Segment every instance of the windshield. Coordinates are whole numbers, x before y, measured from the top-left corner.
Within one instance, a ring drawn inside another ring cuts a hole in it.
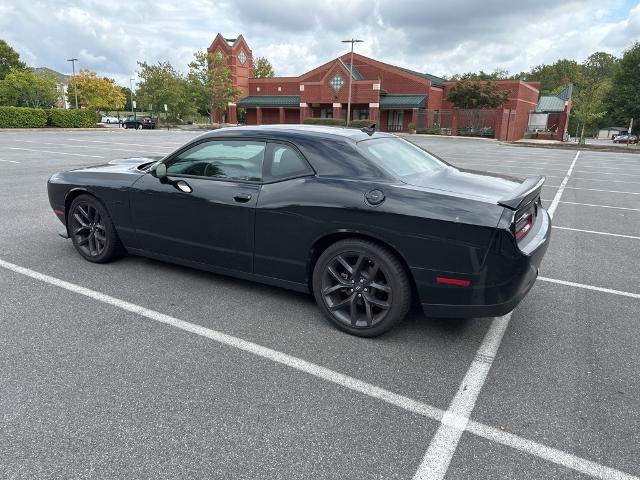
[[[447,165],[432,155],[411,143],[403,139],[396,137],[386,137],[375,139],[362,141],[358,143],[359,147],[367,152],[369,157],[380,164],[384,168],[399,177],[405,178],[417,175],[431,174],[439,172],[447,168]]]

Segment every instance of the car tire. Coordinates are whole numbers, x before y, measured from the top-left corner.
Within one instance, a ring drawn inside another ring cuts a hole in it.
[[[143,126],[142,124],[138,124],[136,128],[139,130],[140,130],[144,127]]]
[[[123,123],[122,126],[125,130],[126,129],[128,128],[126,123]]]
[[[411,284],[405,268],[398,258],[389,249],[368,240],[346,239],[330,245],[319,257],[314,267],[312,283],[314,296],[319,307],[332,324],[341,330],[356,336],[367,337],[379,336],[392,328],[405,317],[411,305]]]
[[[67,219],[67,229],[74,246],[80,255],[87,260],[94,263],[106,263],[117,259],[124,255],[125,250],[119,238],[110,216],[105,207],[94,196],[83,194],[75,198],[69,207]]]
[[[110,124],[111,123],[109,119],[105,122],[108,124]]]

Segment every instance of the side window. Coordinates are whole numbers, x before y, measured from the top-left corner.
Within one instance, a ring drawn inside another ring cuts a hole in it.
[[[274,180],[286,178],[308,174],[312,172],[304,159],[300,157],[296,150],[286,145],[280,144],[272,144],[272,148],[273,156],[269,171],[266,175],[268,180]]]
[[[167,169],[168,175],[192,175],[201,177],[248,181],[261,181],[264,157],[266,146],[266,142],[233,140],[213,140],[196,145],[174,157]]]

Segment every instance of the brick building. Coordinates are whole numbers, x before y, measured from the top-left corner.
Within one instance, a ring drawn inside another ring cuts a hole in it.
[[[225,55],[232,74],[233,84],[242,94],[236,102],[229,103],[227,112],[214,112],[214,121],[234,124],[238,122],[238,109],[244,109],[246,124],[298,124],[308,117],[346,118],[350,74],[352,84],[351,119],[368,119],[383,131],[407,131],[411,122],[418,128],[437,128],[439,132],[453,135],[464,134],[470,129],[503,140],[517,140],[525,136],[530,112],[535,110],[539,95],[539,83],[514,80],[496,82],[499,89],[511,91],[508,101],[498,110],[468,111],[456,109],[445,100],[446,92],[456,84],[438,77],[385,63],[354,53],[352,69],[349,52],[296,77],[251,78],[252,51],[242,35],[231,40],[218,34],[207,51]]]

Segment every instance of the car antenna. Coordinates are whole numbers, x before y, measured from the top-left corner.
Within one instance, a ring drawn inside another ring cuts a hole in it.
[[[370,136],[372,136],[374,132],[375,134],[376,123],[372,123],[369,127],[365,127],[360,130],[365,133],[366,133]]]

